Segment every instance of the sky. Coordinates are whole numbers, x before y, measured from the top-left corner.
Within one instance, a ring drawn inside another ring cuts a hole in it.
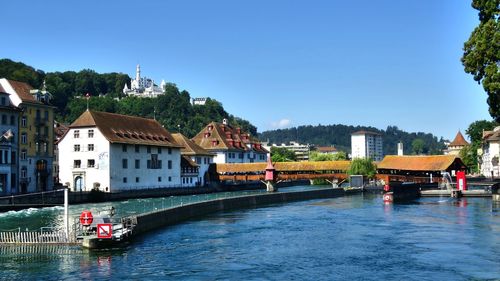
[[[20,61],[46,72],[91,69],[100,73],[122,72],[135,77],[135,66],[140,63],[142,75],[152,78],[158,83],[163,79],[190,93],[191,97],[209,97],[220,101],[229,113],[248,120],[261,131],[305,125],[336,124],[371,126],[381,129],[394,126],[409,132],[426,132],[452,140],[458,130],[465,131],[471,122],[484,119],[489,120],[486,92],[464,70],[460,61],[463,45],[478,22],[477,12],[467,0],[367,0],[351,1],[329,0],[275,0],[233,1],[229,0],[97,1],[31,1],[18,0],[0,2],[2,13],[0,57]]]

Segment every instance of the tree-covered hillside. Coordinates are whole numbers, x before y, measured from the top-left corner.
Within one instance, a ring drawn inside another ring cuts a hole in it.
[[[287,143],[291,141],[297,141],[301,143],[306,143],[319,146],[326,146],[335,145],[338,149],[349,152],[351,148],[351,134],[356,131],[365,130],[376,132],[382,134],[384,150],[384,154],[397,154],[397,143],[402,140],[405,154],[442,154],[442,151],[445,147],[443,138],[439,139],[431,134],[419,132],[417,133],[409,133],[401,130],[394,126],[388,126],[386,130],[381,130],[373,127],[357,126],[350,126],[338,124],[336,125],[301,126],[292,128],[269,131],[264,132],[259,135],[260,139],[264,141],[268,140],[272,143]],[[419,145],[423,142],[423,147]]]
[[[8,59],[0,59],[0,77],[28,83],[35,88],[41,88],[44,80],[48,91],[53,95],[51,103],[57,107],[56,114],[58,122],[71,123],[85,110],[87,101],[84,97],[88,92],[91,96],[89,106],[91,110],[110,112],[152,118],[154,117],[169,130],[175,132],[179,130],[188,137],[193,137],[203,126],[212,121],[221,122],[224,118],[228,119],[231,125],[239,127],[253,135],[257,135],[257,129],[250,122],[234,116],[226,112],[221,103],[210,98],[204,106],[196,105],[191,105],[189,92],[179,90],[175,84],[169,83],[165,90],[165,95],[155,98],[123,97],[122,90],[126,82],[130,87],[130,77],[122,73],[107,73],[101,74],[89,69],[79,71],[51,72],[46,73],[20,62],[15,62]]]

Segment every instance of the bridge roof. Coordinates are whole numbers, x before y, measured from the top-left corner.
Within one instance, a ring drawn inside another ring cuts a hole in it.
[[[443,155],[421,156],[404,156],[388,155],[377,165],[377,169],[397,170],[414,171],[446,171],[454,164],[465,167],[461,159],[453,155]]]
[[[343,171],[347,171],[350,165],[350,161],[307,161],[303,162],[277,162],[273,164],[277,172],[302,171],[317,171],[321,170],[326,171],[338,170]],[[234,163],[216,164],[217,173],[233,173],[256,172],[264,172],[266,168],[267,163],[263,162],[261,163]]]

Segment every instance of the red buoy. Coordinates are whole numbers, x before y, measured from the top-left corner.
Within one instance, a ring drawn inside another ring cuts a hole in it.
[[[387,184],[383,186],[385,187],[383,188],[385,192],[389,192],[390,188],[391,187]]]
[[[81,214],[79,219],[81,224],[84,226],[90,226],[92,224],[93,220],[93,216],[91,212],[87,210],[84,210]]]

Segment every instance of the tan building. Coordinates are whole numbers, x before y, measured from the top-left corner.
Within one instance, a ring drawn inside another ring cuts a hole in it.
[[[19,130],[19,177],[20,193],[35,192],[52,190],[54,185],[52,168],[53,160],[54,128],[54,107],[50,105],[51,94],[47,92],[44,85],[42,90],[33,89],[31,86],[25,83],[6,79],[0,79],[0,84],[9,95],[12,104],[22,110],[20,117]]]

